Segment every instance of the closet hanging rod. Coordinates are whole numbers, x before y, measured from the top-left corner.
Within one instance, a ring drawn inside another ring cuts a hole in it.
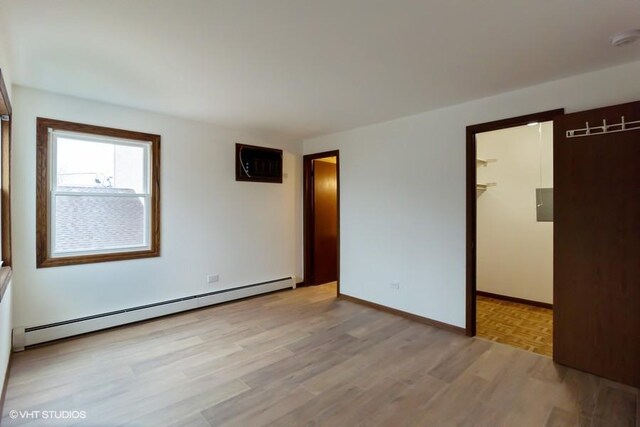
[[[625,117],[622,115],[620,123],[612,124],[607,124],[605,119],[602,126],[590,126],[588,121],[586,123],[586,127],[581,129],[567,130],[566,135],[567,138],[571,138],[580,137],[610,133],[614,133],[627,131],[640,130],[640,120],[628,122],[625,122]]]

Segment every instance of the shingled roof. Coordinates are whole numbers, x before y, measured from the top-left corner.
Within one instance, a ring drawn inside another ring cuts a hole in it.
[[[92,250],[116,247],[139,246],[144,243],[144,206],[140,198],[136,197],[73,196],[58,196],[56,200],[56,252]],[[70,192],[113,193],[113,194],[134,193],[133,189],[111,188],[59,187],[59,191]]]

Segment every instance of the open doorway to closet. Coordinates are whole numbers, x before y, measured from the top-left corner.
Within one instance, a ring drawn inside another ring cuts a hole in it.
[[[339,296],[339,151],[333,151],[306,155],[303,160],[304,222],[304,285],[309,286],[323,285],[336,287],[336,292]]]
[[[467,333],[528,350],[547,356],[552,357],[553,314],[553,118],[563,113],[562,109],[468,127],[468,190],[468,256],[469,260],[468,283],[468,310]]]

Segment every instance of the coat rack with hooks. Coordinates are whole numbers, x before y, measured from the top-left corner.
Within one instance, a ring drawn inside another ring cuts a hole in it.
[[[611,133],[623,132],[627,131],[640,130],[640,120],[625,122],[625,117],[622,115],[620,123],[612,124],[608,124],[604,118],[602,126],[590,126],[588,121],[585,124],[585,128],[570,130],[566,130],[566,137],[569,138],[582,137],[602,134]]]

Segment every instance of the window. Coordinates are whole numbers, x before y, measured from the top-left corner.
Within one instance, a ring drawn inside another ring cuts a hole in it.
[[[37,201],[37,255],[38,267],[47,267],[159,256],[159,198],[160,136],[40,118],[38,122]]]

